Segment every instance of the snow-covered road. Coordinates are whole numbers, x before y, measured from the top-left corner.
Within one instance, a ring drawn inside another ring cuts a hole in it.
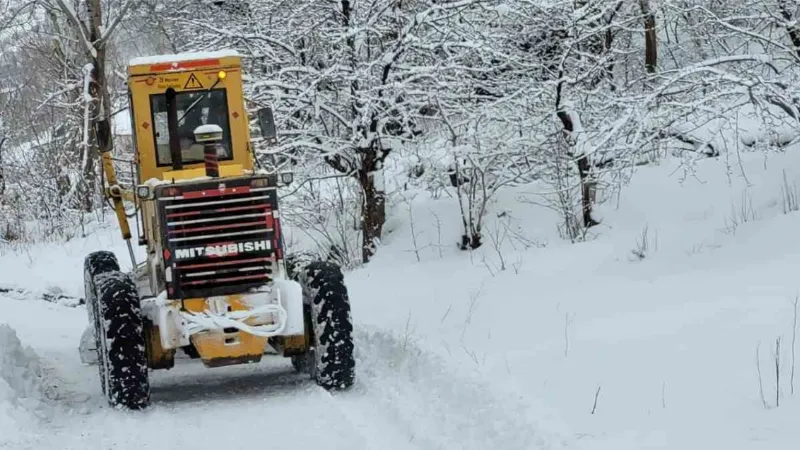
[[[14,449],[217,449],[221,448],[364,449],[429,449],[542,448],[544,444],[533,427],[504,400],[484,387],[457,376],[399,336],[361,330],[358,334],[358,384],[348,392],[330,394],[303,376],[295,373],[286,359],[273,357],[249,366],[206,369],[197,361],[182,358],[173,370],[152,372],[152,407],[143,413],[112,410],[105,403],[98,385],[96,367],[81,364],[76,347],[87,316],[82,308],[67,307],[38,300],[0,295],[0,310],[4,311],[3,321],[13,328],[22,343],[33,348],[44,371],[43,403],[36,411],[43,419],[28,430],[29,422],[0,427],[0,448],[4,441]]]

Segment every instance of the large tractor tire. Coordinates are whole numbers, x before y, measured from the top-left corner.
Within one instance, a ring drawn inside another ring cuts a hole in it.
[[[106,398],[112,407],[123,407],[129,409],[143,409],[149,405],[150,397],[150,390],[144,332],[144,322],[136,286],[130,276],[118,271],[111,271],[98,274],[93,280],[94,286],[95,333],[99,336],[98,355],[98,364],[101,374],[101,381]]]
[[[97,332],[99,324],[96,312],[97,295],[96,297],[95,279],[98,275],[111,272],[117,272],[121,270],[117,259],[114,253],[107,251],[97,251],[90,254],[85,258],[84,265],[84,294],[86,307],[89,323],[91,327],[96,349],[100,349],[100,334]],[[99,374],[102,390],[105,395],[105,385],[104,370],[98,359]]]
[[[95,296],[94,278],[101,273],[120,271],[120,267],[117,259],[114,253],[109,251],[97,251],[90,254],[85,258],[84,265],[84,274],[85,300],[88,316],[91,324],[94,320],[93,302],[89,298]]]
[[[308,372],[317,384],[328,390],[336,390],[347,389],[355,383],[355,369],[353,329],[349,299],[342,272],[337,265],[327,262],[311,262],[297,272],[297,278],[303,289],[305,315],[311,338],[310,347],[306,354],[292,357],[292,363],[297,371]]]

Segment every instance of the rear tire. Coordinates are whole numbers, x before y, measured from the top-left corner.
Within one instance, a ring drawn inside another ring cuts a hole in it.
[[[336,264],[318,261],[309,264],[300,271],[298,277],[302,287],[306,314],[307,326],[310,322],[311,346],[305,355],[291,358],[295,369],[308,372],[317,384],[329,390],[347,389],[355,383],[355,369],[353,329],[349,299],[342,272]]]
[[[98,275],[106,273],[119,271],[120,267],[115,254],[109,251],[97,251],[89,254],[85,259],[84,264],[84,292],[87,314],[91,327],[96,348],[99,353],[100,345],[100,333],[99,328],[100,324],[97,318],[97,300],[95,283],[95,279]],[[105,394],[105,372],[102,364],[102,360],[98,360],[99,375],[103,393]]]
[[[100,273],[94,278],[96,302],[95,304],[99,335],[98,356],[105,396],[112,407],[123,407],[129,409],[143,409],[149,405],[150,397],[150,390],[144,332],[144,322],[137,290],[135,283],[129,276],[118,271]]]

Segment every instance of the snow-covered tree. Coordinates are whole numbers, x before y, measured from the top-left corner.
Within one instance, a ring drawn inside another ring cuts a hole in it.
[[[252,84],[248,86],[249,96],[254,102],[274,105],[282,139],[275,152],[283,152],[298,162],[323,160],[333,171],[358,183],[361,205],[362,259],[367,262],[374,253],[386,219],[386,191],[383,175],[384,161],[403,143],[422,133],[417,124],[426,109],[430,110],[432,93],[454,87],[437,85],[438,59],[436,41],[447,35],[450,24],[479,1],[438,2],[433,0],[393,1],[294,2],[291,9],[279,1],[253,1],[169,4],[179,12],[172,17],[172,26],[184,37],[180,49],[202,49],[221,46],[234,46],[247,57]]]
[[[52,233],[57,229],[76,228],[75,220],[82,221],[83,212],[92,211],[98,204],[99,193],[97,165],[99,152],[110,147],[110,94],[106,80],[105,53],[109,39],[134,2],[88,0],[88,1],[41,0],[15,3],[7,14],[5,33],[6,40],[0,60],[6,76],[4,89],[6,93],[3,121],[13,132],[6,148],[14,148],[14,158],[5,157],[7,186],[13,173],[14,195],[30,218],[44,219]],[[108,6],[110,14],[104,14],[100,6]]]
[[[31,197],[59,210],[92,209],[90,198],[97,190],[94,165],[98,151],[114,146],[107,127],[125,85],[112,66],[125,63],[124,53],[144,54],[234,48],[242,52],[247,70],[246,97],[252,110],[269,104],[275,111],[280,139],[274,147],[254,137],[260,164],[291,165],[298,181],[286,197],[298,222],[319,230],[320,246],[348,261],[371,259],[382,236],[393,181],[385,182],[385,164],[399,162],[412,149],[430,160],[446,155],[447,163],[428,167],[424,179],[441,184],[449,175],[456,181],[447,188],[462,202],[463,248],[480,246],[482,221],[494,192],[506,185],[541,180],[553,186],[548,202],[562,214],[565,235],[573,240],[600,221],[592,214],[597,193],[621,187],[633,167],[656,158],[665,146],[715,157],[726,151],[736,120],[732,111],[745,111],[764,123],[765,135],[741,139],[744,145],[785,144],[778,127],[799,122],[800,32],[796,2],[781,0],[710,2],[698,0],[391,0],[299,0],[290,4],[277,0],[37,0],[30,2],[0,0],[5,9],[0,15],[0,39],[14,35],[0,57],[0,97],[15,114],[0,113],[9,132],[3,156],[23,142],[36,142],[35,151],[23,154],[24,163],[5,170],[6,192],[12,178],[31,181],[42,194]],[[113,49],[115,31],[126,33],[117,53]]]

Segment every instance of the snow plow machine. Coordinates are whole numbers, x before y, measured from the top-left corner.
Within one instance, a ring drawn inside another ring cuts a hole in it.
[[[132,270],[123,272],[114,253],[102,250],[87,255],[84,266],[85,298],[89,321],[78,350],[84,363],[98,365],[100,387],[111,407],[142,410],[151,403],[149,371],[173,368],[178,350],[209,368],[259,362],[264,354],[289,357],[296,371],[307,373],[318,385],[330,390],[346,389],[355,382],[354,348],[349,298],[340,267],[328,262],[304,260],[301,265],[285,255],[278,201],[278,186],[292,183],[291,174],[258,169],[250,135],[250,123],[243,93],[241,57],[232,51],[137,57],[128,66],[128,89],[133,133],[135,181],[125,189],[119,185],[110,152],[101,153],[105,195],[112,203],[132,261]],[[128,217],[123,202],[135,204],[139,246],[146,246],[146,260],[135,262]],[[275,143],[276,131],[271,108],[260,108],[254,120],[260,126],[262,138]]]

